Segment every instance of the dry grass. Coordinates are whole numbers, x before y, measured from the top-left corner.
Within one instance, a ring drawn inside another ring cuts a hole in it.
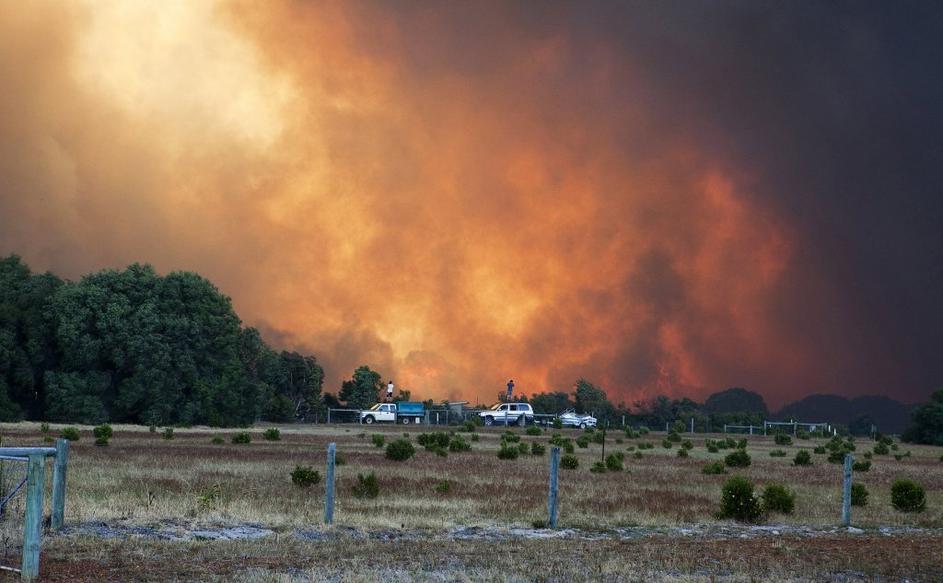
[[[297,465],[311,465],[323,472],[327,442],[335,441],[346,464],[338,468],[337,524],[367,528],[443,528],[458,525],[528,525],[546,517],[547,456],[524,455],[510,462],[496,458],[501,429],[481,429],[472,451],[440,457],[417,446],[417,456],[405,462],[392,462],[370,442],[370,434],[382,433],[389,441],[404,434],[403,427],[321,426],[281,426],[282,441],[268,442],[261,439],[262,427],[254,429],[251,445],[230,444],[231,432],[204,428],[176,429],[173,441],[140,426],[117,426],[109,447],[94,447],[89,428],[82,428],[83,438],[72,446],[66,521],[117,520],[144,522],[166,519],[207,522],[255,522],[280,529],[321,523],[323,513],[323,483],[308,489],[293,487],[288,474]],[[658,434],[616,445],[613,433],[607,443],[607,454],[646,440],[657,444],[638,461],[627,452],[625,472],[594,474],[587,470],[600,456],[600,445],[576,450],[581,468],[561,473],[561,525],[586,528],[714,522],[723,476],[706,476],[699,471],[706,461],[722,458],[725,453],[708,454],[699,435],[689,458],[676,458],[676,449],[660,448]],[[871,472],[854,474],[871,492],[869,506],[854,509],[853,520],[857,526],[943,526],[943,448],[901,445],[901,451],[910,450],[913,456],[897,462],[892,456],[874,456]],[[817,526],[833,526],[840,518],[841,468],[815,454],[813,467],[792,467],[794,451],[816,445],[811,439],[786,447],[775,446],[770,438],[753,437],[748,448],[754,463],[741,471],[760,485],[773,481],[784,483],[798,493],[794,515],[770,517],[776,523]],[[927,487],[927,511],[921,514],[901,514],[890,507],[889,486],[896,477],[911,477]],[[0,424],[4,445],[42,444],[39,424]],[[376,500],[361,500],[349,495],[358,473],[376,472],[382,492]],[[445,478],[452,483],[448,494],[435,493],[435,485]],[[786,458],[769,458],[768,451],[779,448],[790,452]],[[549,434],[531,438],[520,431],[522,441],[547,441]],[[872,446],[869,441],[859,440],[859,455]],[[225,444],[211,445],[211,436],[224,436]],[[428,427],[405,429],[414,437]],[[213,499],[204,495],[216,487],[220,495]],[[576,430],[563,430],[564,435],[577,435]]]

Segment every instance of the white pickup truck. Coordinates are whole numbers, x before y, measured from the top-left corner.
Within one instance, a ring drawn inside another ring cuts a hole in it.
[[[371,424],[375,422],[387,422],[394,423],[399,422],[405,424],[412,422],[419,424],[424,414],[424,407],[422,402],[399,402],[397,403],[377,403],[367,410],[361,411],[360,416],[361,423]]]

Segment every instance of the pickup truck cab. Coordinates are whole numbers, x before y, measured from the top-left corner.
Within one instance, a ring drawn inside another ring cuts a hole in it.
[[[534,414],[530,404],[526,403],[497,403],[487,410],[478,413],[486,426],[507,424],[508,425],[517,424],[522,426],[526,424],[534,422]]]
[[[372,424],[376,422],[384,422],[408,424],[412,421],[418,425],[425,414],[423,402],[404,402],[395,403],[377,403],[369,409],[360,412],[360,423]]]

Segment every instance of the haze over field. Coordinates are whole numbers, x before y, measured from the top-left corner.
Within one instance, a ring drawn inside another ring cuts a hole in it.
[[[699,398],[729,385],[758,389],[774,407],[809,393],[883,394],[907,401],[924,400],[943,380],[943,196],[941,38],[943,10],[930,4],[614,3],[475,3],[126,2],[0,3],[0,256],[17,252],[35,269],[71,276],[146,261],[162,272],[185,269],[202,273],[232,297],[237,313],[275,346],[314,352],[325,367],[329,392],[364,362],[420,396],[492,399],[511,376],[523,393],[566,389],[581,375],[606,388],[614,402],[662,394]]]

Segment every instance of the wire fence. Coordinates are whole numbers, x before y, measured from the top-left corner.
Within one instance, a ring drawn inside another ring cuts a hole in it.
[[[17,571],[22,561],[22,555],[24,544],[24,536],[27,472],[27,458],[8,456],[0,456],[0,570],[7,571]]]

